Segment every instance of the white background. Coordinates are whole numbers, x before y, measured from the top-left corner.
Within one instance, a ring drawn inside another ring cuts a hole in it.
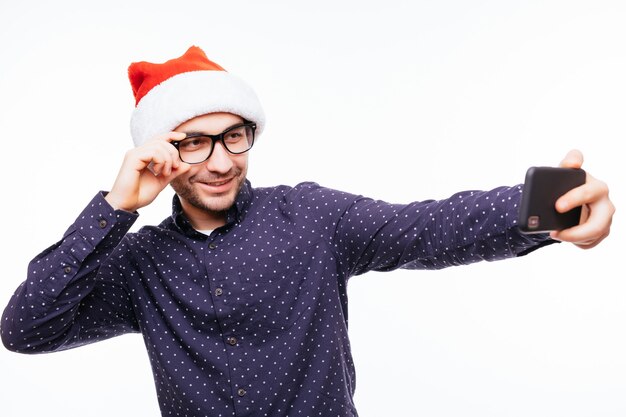
[[[57,240],[97,190],[110,189],[125,151],[132,145],[127,126],[134,103],[126,74],[128,63],[140,60],[159,62],[181,55],[192,43],[202,47],[210,58],[253,84],[267,111],[268,127],[250,156],[250,180],[256,186],[312,180],[331,187],[395,202],[444,197],[458,191],[521,183],[528,165],[556,165],[570,148],[580,148],[586,156],[585,169],[608,183],[618,210],[610,238],[594,250],[582,251],[569,244],[555,245],[524,258],[433,272],[373,273],[350,280],[350,331],[357,371],[356,401],[361,417],[394,416],[626,416],[626,284],[621,259],[624,242],[624,154],[626,102],[626,3],[622,1],[469,1],[457,0],[280,2],[276,1],[18,1],[0,0],[0,103],[2,230],[0,305],[6,305],[14,289],[24,280],[28,260]],[[0,416],[157,416],[158,410],[149,363],[140,336],[132,335],[57,354],[26,356],[0,349]],[[143,211],[136,226],[157,222],[169,214],[170,189]]]

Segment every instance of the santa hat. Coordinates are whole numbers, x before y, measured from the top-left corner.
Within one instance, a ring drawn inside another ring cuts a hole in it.
[[[208,59],[204,52],[199,47],[191,46],[183,56],[162,63],[136,62],[131,64],[128,69],[129,76],[136,102],[136,107],[131,118],[131,134],[136,147],[157,135],[171,131],[184,122],[197,116],[215,112],[226,112],[238,115],[257,124],[257,137],[262,132],[265,124],[265,116],[261,105],[253,89],[242,80]]]

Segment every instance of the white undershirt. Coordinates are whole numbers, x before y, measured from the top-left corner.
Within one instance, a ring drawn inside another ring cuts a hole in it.
[[[196,230],[199,232],[204,234],[208,236],[212,233],[214,229],[210,229],[208,230]]]

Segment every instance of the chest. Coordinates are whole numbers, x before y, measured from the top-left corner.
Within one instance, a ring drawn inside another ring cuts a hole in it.
[[[132,283],[135,305],[145,329],[169,328],[181,332],[181,337],[186,332],[230,333],[257,335],[287,330],[306,317],[312,318],[326,303],[341,304],[340,290],[341,278],[337,271],[337,263],[332,250],[323,241],[301,235],[297,237],[262,232],[257,234],[212,235],[208,240],[199,242],[185,239],[163,239],[141,246],[134,255],[140,272],[139,279]]]

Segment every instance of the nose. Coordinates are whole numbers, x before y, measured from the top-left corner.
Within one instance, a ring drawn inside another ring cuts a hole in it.
[[[210,157],[207,161],[206,166],[207,170],[218,173],[224,174],[230,171],[234,164],[229,153],[220,142],[216,142],[212,153]]]

